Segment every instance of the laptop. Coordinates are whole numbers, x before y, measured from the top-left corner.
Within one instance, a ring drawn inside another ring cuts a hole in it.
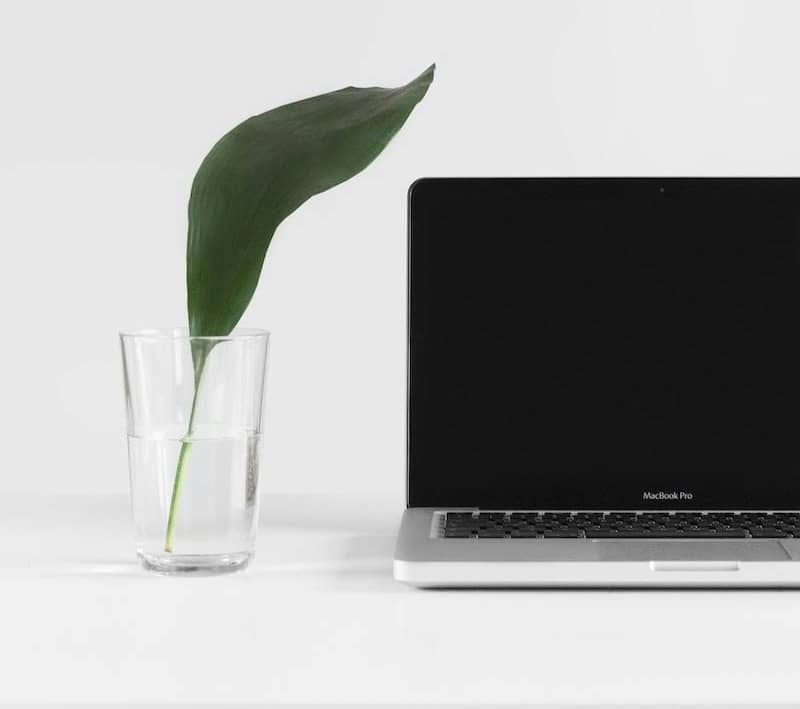
[[[800,178],[655,178],[419,179],[409,190],[409,248],[407,501],[394,556],[395,579],[420,587],[655,586],[800,586]]]

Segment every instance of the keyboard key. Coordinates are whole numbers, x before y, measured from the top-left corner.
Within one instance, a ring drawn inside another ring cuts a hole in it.
[[[577,529],[563,528],[561,529],[545,530],[543,533],[544,538],[581,538],[581,532]]]
[[[784,532],[775,528],[761,527],[763,528],[754,527],[749,530],[752,537],[759,538],[784,538],[788,535]]]
[[[470,538],[471,534],[469,530],[462,530],[446,529],[445,534],[445,538]]]
[[[510,538],[535,538],[540,535],[538,529],[515,529],[510,532]]]
[[[602,537],[615,536],[618,534],[617,530],[610,527],[589,527],[584,530],[586,538]]]
[[[505,513],[499,512],[493,513],[480,513],[478,517],[482,521],[487,521],[485,520],[501,522],[506,519]]]

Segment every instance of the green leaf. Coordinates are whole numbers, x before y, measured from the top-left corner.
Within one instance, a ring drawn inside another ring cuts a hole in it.
[[[193,183],[190,197],[187,255],[187,287],[190,333],[195,336],[227,335],[234,328],[249,303],[257,285],[267,249],[278,225],[305,201],[359,173],[376,158],[402,126],[433,80],[435,64],[408,84],[397,89],[351,87],[288,104],[246,120],[220,139],[201,164]]]
[[[187,255],[187,287],[190,334],[194,336],[225,336],[234,328],[249,303],[257,285],[268,246],[278,225],[309,198],[347,180],[372,163],[402,126],[417,103],[422,99],[433,79],[435,65],[411,82],[397,89],[351,87],[293,103],[250,118],[221,138],[203,161],[195,177],[190,195]],[[172,553],[179,502],[190,450],[202,374],[214,341],[192,340],[195,386],[186,438],[182,442],[175,475],[165,536],[165,551]]]

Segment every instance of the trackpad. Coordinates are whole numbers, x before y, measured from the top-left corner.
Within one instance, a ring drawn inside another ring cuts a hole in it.
[[[789,555],[779,542],[771,540],[755,540],[746,542],[717,540],[711,541],[689,540],[652,541],[638,540],[614,541],[599,541],[594,541],[597,558],[606,561],[777,561],[790,559]]]

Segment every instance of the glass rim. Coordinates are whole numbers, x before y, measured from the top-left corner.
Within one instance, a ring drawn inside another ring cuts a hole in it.
[[[176,328],[147,328],[135,330],[123,330],[119,332],[120,339],[159,340],[178,341],[182,340],[197,341],[224,341],[269,338],[270,332],[264,329],[247,327],[235,328],[227,335],[209,336],[190,336],[188,327],[178,327]]]

